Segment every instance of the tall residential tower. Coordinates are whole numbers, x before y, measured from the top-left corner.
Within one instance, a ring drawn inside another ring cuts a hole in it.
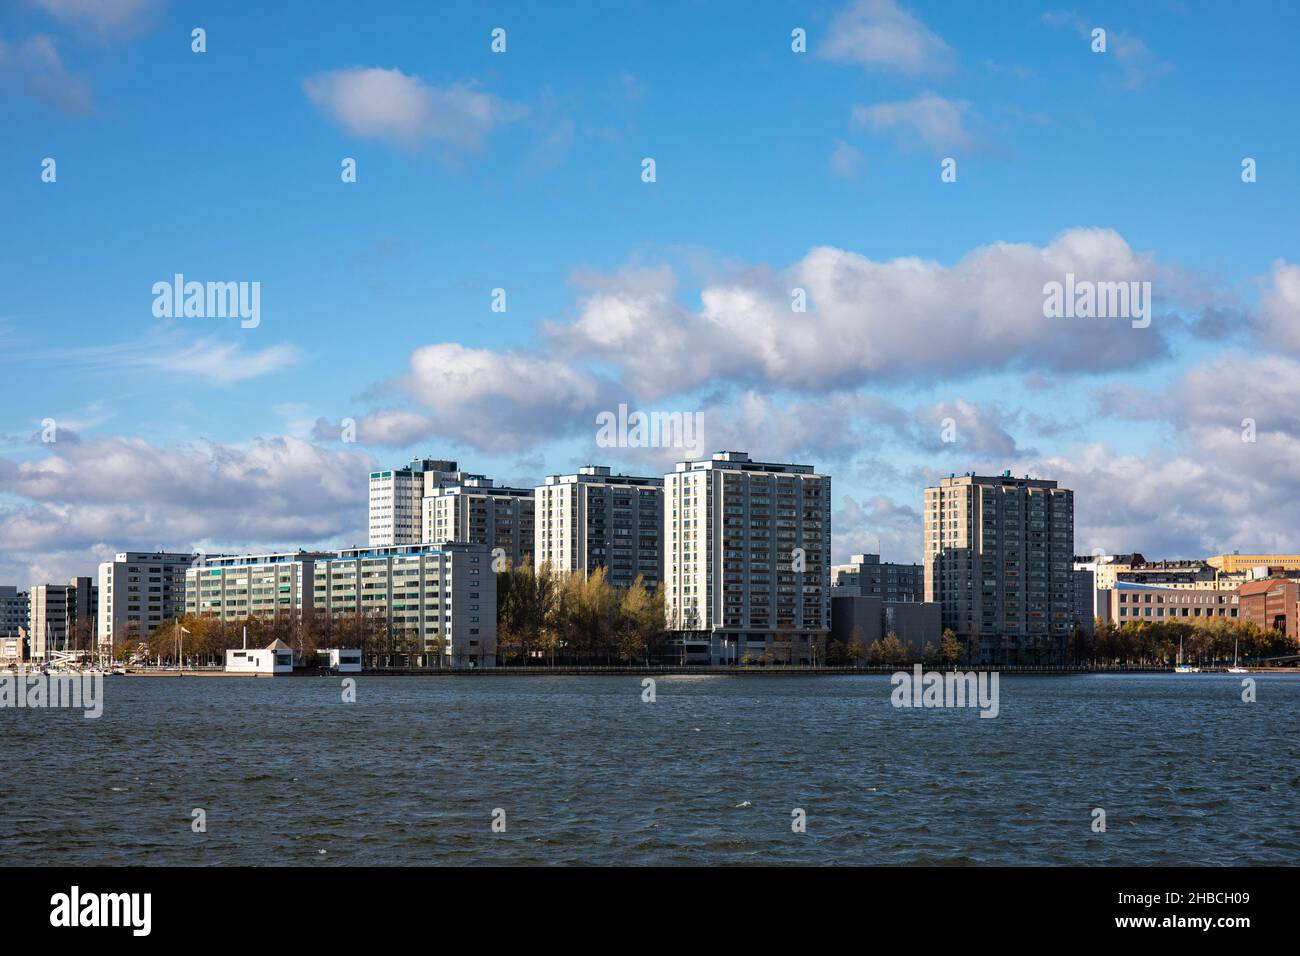
[[[924,548],[925,600],[942,604],[942,624],[966,641],[973,661],[986,664],[1049,663],[1060,660],[1073,626],[1073,551],[1074,535],[1073,492],[1050,480],[1018,479],[1005,472],[999,477],[968,475],[946,477],[924,492]]]
[[[456,461],[429,459],[415,459],[403,468],[371,472],[369,476],[369,547],[418,544],[421,540],[422,526],[422,499],[447,483],[457,481],[463,473],[458,472]]]
[[[423,498],[423,543],[461,542],[486,545],[489,551],[517,566],[531,562],[534,543],[534,490],[499,486],[482,475],[460,475],[457,483],[444,485],[432,491]]]
[[[710,459],[681,461],[664,479],[666,613],[685,660],[708,660],[717,664],[765,656],[793,663],[810,662],[830,629],[831,481],[808,465],[755,462],[744,452],[719,452]]]
[[[663,479],[612,475],[608,466],[583,466],[576,474],[549,476],[535,490],[535,560],[538,567],[547,563],[554,572],[579,572],[585,577],[603,565],[607,570],[608,580],[617,587],[629,587],[639,575],[648,589],[656,586],[663,580]]]

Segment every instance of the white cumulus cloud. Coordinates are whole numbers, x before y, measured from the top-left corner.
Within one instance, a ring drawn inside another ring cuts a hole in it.
[[[495,128],[521,118],[524,109],[482,90],[475,83],[459,82],[439,87],[396,69],[373,67],[352,67],[314,75],[303,82],[303,90],[316,107],[354,137],[378,140],[410,148],[432,143],[467,149],[476,149]]]

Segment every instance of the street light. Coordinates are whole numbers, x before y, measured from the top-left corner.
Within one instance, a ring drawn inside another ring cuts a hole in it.
[[[192,633],[179,624],[179,620],[177,620],[177,639],[178,669],[178,676],[183,676],[182,635]]]

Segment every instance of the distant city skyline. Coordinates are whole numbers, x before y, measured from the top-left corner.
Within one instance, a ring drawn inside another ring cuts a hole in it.
[[[867,551],[894,562],[922,562],[924,488],[964,472],[1050,479],[1074,491],[1074,549],[1173,559],[1300,550],[1293,514],[1300,476],[1300,137],[1279,100],[1300,81],[1292,46],[1300,11],[1278,1],[1227,17],[1175,3],[987,8],[886,0],[751,4],[613,4],[575,10],[397,3],[375,10],[322,1],[306,29],[295,9],[194,9],[166,0],[19,0],[0,10],[0,204],[9,225],[0,242],[0,585],[59,584],[127,551],[247,553],[366,545],[368,474],[428,456],[521,489],[597,464],[628,475],[665,476],[686,452],[600,430],[621,408],[678,415],[703,442],[697,456],[743,449],[759,461],[808,463],[834,479],[832,564]],[[1149,314],[1089,318],[1054,301],[1078,281],[1150,285]],[[190,315],[175,294],[176,277],[203,284]],[[506,52],[491,50],[493,28],[506,30]],[[1107,50],[1094,53],[1093,29],[1106,29]]]

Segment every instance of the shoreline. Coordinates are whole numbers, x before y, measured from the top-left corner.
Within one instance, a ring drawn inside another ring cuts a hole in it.
[[[300,668],[291,674],[232,673],[221,670],[186,670],[182,673],[174,668],[151,668],[147,670],[127,670],[126,677],[241,678],[259,679],[386,676],[399,677],[557,676],[744,676],[785,677],[802,676],[835,677],[873,675],[891,675],[900,671],[911,672],[915,664],[902,664],[864,667],[756,666],[707,666],[699,665],[507,667],[464,669],[436,668],[381,668],[346,674]],[[1008,665],[972,669],[1009,676],[1069,676],[1099,674],[1175,674],[1169,667],[1094,668],[1036,665]],[[1248,668],[1248,675],[1268,674],[1300,675],[1300,668],[1278,668]],[[968,672],[972,667],[923,665],[925,672]],[[1229,675],[1226,668],[1203,668],[1198,674],[1237,676]]]

